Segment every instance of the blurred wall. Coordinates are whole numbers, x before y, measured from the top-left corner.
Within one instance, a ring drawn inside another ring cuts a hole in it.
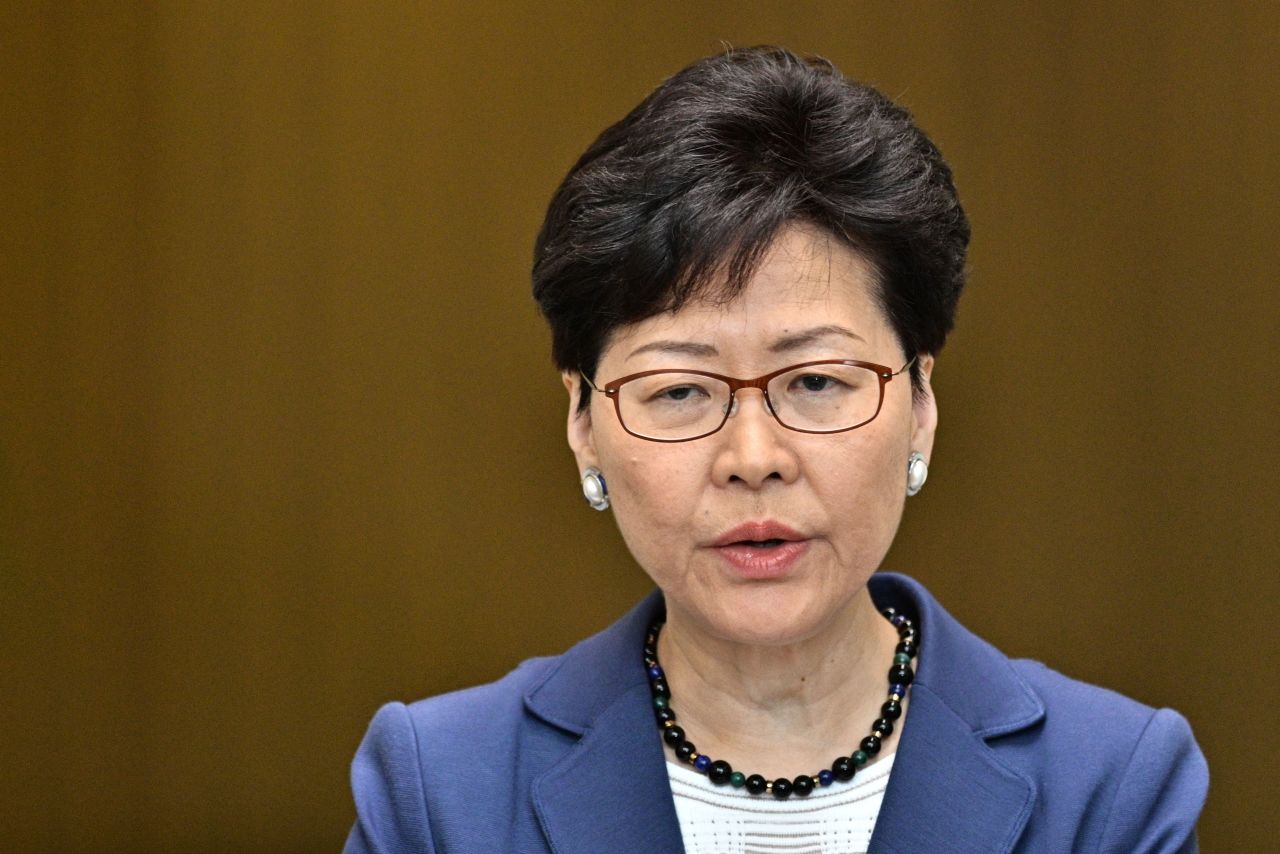
[[[935,377],[942,421],[929,487],[911,505],[888,566],[919,576],[957,616],[1002,648],[1188,715],[1212,766],[1213,792],[1200,829],[1206,851],[1263,851],[1280,835],[1276,811],[1257,806],[1276,766],[1277,540],[1277,114],[1277,4],[779,4],[768,10],[736,4],[328,4],[8,4],[0,11],[4,197],[0,348],[0,554],[2,566],[4,847],[11,850],[336,850],[353,819],[346,769],[371,714],[384,700],[415,698],[497,677],[527,655],[553,653],[612,621],[648,588],[607,516],[584,508],[563,434],[565,402],[527,286],[532,242],[551,191],[585,145],[670,73],[721,46],[774,42],[821,54],[910,107],[950,160],[975,228],[970,289]]]

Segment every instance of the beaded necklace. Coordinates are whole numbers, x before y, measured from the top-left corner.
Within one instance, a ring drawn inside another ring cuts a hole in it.
[[[734,769],[725,760],[714,760],[698,751],[676,720],[676,714],[670,703],[671,694],[657,656],[657,641],[664,622],[656,622],[649,627],[644,644],[644,662],[652,691],[655,713],[664,743],[673,748],[677,757],[708,777],[713,784],[744,788],[753,796],[769,792],[779,799],[786,799],[792,795],[807,796],[818,786],[827,787],[835,781],[848,782],[881,748],[882,741],[893,732],[894,723],[902,714],[901,704],[914,677],[911,663],[918,651],[919,641],[913,621],[891,607],[881,612],[897,629],[899,636],[892,665],[888,672],[889,689],[887,701],[881,707],[881,716],[872,723],[871,732],[850,755],[835,759],[829,769],[824,769],[813,775],[802,774],[789,780],[783,776],[770,781],[758,774],[747,775]]]

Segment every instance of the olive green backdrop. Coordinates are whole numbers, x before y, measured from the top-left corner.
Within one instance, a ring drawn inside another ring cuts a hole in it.
[[[1269,793],[1277,762],[1277,364],[1278,4],[995,4],[637,4],[611,1],[575,4],[6,4],[0,15],[3,279],[0,301],[0,521],[4,847],[13,850],[336,850],[352,821],[347,765],[375,708],[497,677],[527,655],[553,653],[612,621],[648,588],[607,516],[585,508],[563,437],[565,402],[527,286],[532,242],[553,187],[587,143],[672,71],[721,47],[770,41],[821,54],[909,106],[951,160],[974,226],[971,287],[935,376],[942,421],[929,486],[910,507],[888,565],[920,577],[957,616],[1002,648],[1188,715],[1210,760],[1214,788],[1200,829],[1207,851],[1264,851],[1280,834]]]

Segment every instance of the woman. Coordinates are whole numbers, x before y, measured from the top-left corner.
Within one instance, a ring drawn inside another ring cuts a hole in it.
[[[710,57],[676,74],[591,146],[559,187],[537,242],[533,281],[569,399],[568,436],[589,505],[613,512],[628,547],[658,588],[613,626],[557,657],[529,660],[494,684],[378,711],[352,766],[357,815],[348,851],[898,851],[1194,851],[1195,824],[1207,790],[1207,767],[1183,718],[1068,679],[1035,662],[1010,660],[959,625],[916,581],[877,570],[892,541],[908,497],[924,487],[938,418],[930,377],[962,289],[969,229],[945,162],[906,112],[869,88],[844,80],[828,62],[761,47]]]

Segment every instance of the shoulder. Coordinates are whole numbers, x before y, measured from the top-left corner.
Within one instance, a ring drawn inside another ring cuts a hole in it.
[[[1070,678],[1039,662],[1025,659],[1010,659],[1010,665],[1044,704],[1044,716],[1037,725],[989,742],[998,757],[1032,779],[1038,791],[1037,812],[1054,824],[1072,826],[1081,841],[1088,840],[1090,850],[1117,852],[1194,850],[1196,825],[1208,793],[1208,767],[1187,720],[1174,709],[1152,707],[1108,689]]]
[[[1007,658],[1010,668],[1042,702],[1045,708],[1046,721],[1067,732],[1078,734],[1088,731],[1094,732],[1093,742],[1112,747],[1114,741],[1128,741],[1144,728],[1157,709],[1110,689],[1070,677],[1037,660],[1022,658]]]
[[[1070,743],[1081,758],[1096,763],[1112,764],[1144,759],[1142,749],[1156,743],[1178,748],[1178,752],[1192,752],[1203,761],[1188,721],[1176,710],[1150,706],[1112,690],[1065,676],[1040,662],[1028,659],[1011,659],[1010,664],[1044,703],[1045,713],[1039,737]]]
[[[556,657],[530,658],[494,682],[411,702],[387,702],[374,713],[350,766],[350,781],[358,815],[347,842],[347,851],[433,851],[435,837],[429,815],[446,818],[459,800],[456,796],[478,795],[492,806],[493,793],[509,790],[502,775],[510,773],[520,740],[524,696],[553,669]],[[495,844],[498,851],[506,840],[470,840],[468,844]],[[441,781],[450,781],[451,790],[440,790]]]
[[[655,591],[612,625],[557,656],[528,659],[494,682],[408,703],[390,702],[376,710],[351,765],[351,782],[358,816],[348,841],[348,851],[432,851],[435,844],[444,850],[541,850],[541,838],[529,793],[534,781],[563,759],[597,715],[644,681],[642,669],[619,667],[620,662],[634,659],[644,631],[663,601]]]
[[[406,718],[418,730],[432,732],[437,739],[492,737],[523,715],[523,697],[543,681],[559,660],[559,655],[526,659],[496,681],[418,700],[404,705]]]
[[[1038,661],[1027,659],[1010,659],[1010,665],[1043,702],[1046,711],[1037,738],[1069,743],[1079,757],[1092,763],[1112,765],[1147,760],[1144,751],[1158,745],[1170,748],[1172,752],[1190,759],[1192,754],[1204,764],[1188,721],[1175,710],[1150,706],[1110,689],[1071,678]]]
[[[921,584],[906,576],[888,574],[871,589],[879,602],[913,610],[922,625],[921,659],[915,685],[929,691],[985,745],[989,759],[1025,781],[1035,793],[1029,835],[1044,843],[1037,850],[1082,850],[1114,852],[1194,850],[1194,829],[1207,795],[1208,767],[1186,719],[1175,710],[1150,706],[1109,689],[1071,678],[1037,661],[1009,657],[956,621]]]
[[[493,682],[406,703],[397,701],[387,703],[377,710],[370,723],[361,750],[367,745],[379,754],[389,750],[418,757],[436,771],[465,763],[474,753],[475,746],[483,744],[487,750],[501,749],[502,745],[511,741],[523,715],[523,696],[542,680],[558,659],[551,657],[540,657],[525,660],[503,677]]]
[[[507,741],[524,715],[523,700],[527,693],[538,685],[555,666],[560,657],[538,657],[525,660],[504,676],[495,681],[407,703],[396,701],[386,703],[377,710],[369,724],[361,751],[366,745],[403,751],[410,748],[430,761],[435,768],[461,761],[479,743],[492,750]],[[419,737],[430,734],[429,741]]]

